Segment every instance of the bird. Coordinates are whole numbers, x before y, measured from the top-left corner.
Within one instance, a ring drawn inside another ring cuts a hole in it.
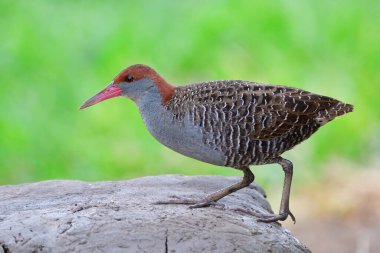
[[[207,207],[215,204],[218,200],[251,184],[255,178],[249,166],[269,164],[279,164],[282,168],[285,175],[279,213],[262,214],[256,213],[259,222],[271,222],[284,221],[290,216],[295,224],[295,217],[289,209],[290,192],[293,173],[293,163],[280,155],[307,139],[321,127],[335,118],[353,111],[353,106],[330,97],[320,95],[304,90],[285,86],[238,80],[205,81],[181,86],[175,86],[169,83],[151,67],[143,64],[136,64],[123,69],[105,88],[82,104],[80,110],[105,100],[116,97],[125,97],[135,101],[144,123],[149,132],[162,144],[175,151],[188,157],[214,165],[233,168],[243,171],[243,179],[232,185],[198,199],[176,197],[171,199],[157,202],[157,204],[186,204],[193,208]]]

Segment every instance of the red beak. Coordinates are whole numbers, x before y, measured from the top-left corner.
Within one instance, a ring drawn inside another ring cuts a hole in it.
[[[88,107],[105,100],[115,97],[121,96],[122,94],[122,89],[116,85],[115,86],[114,82],[112,82],[101,91],[81,105],[80,109],[83,109]]]

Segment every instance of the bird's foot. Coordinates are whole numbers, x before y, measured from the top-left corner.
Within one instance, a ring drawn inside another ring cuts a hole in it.
[[[191,205],[196,204],[200,201],[198,200],[193,198],[189,198],[179,197],[175,195],[170,196],[171,199],[167,200],[159,201],[152,203],[158,205],[175,204]]]
[[[270,223],[271,222],[283,221],[286,220],[289,215],[294,223],[295,225],[296,221],[295,217],[290,211],[277,214],[264,214],[260,212],[254,210],[239,208],[235,208],[234,211],[242,212],[256,217],[258,218],[257,221],[260,222]]]
[[[172,196],[171,195],[172,199],[161,201],[154,202],[153,204],[159,205],[172,204],[176,204],[191,205],[188,207],[192,209],[195,208],[201,208],[206,207],[213,206],[221,208],[224,208],[224,205],[207,199],[208,198],[202,199],[188,198],[180,197],[173,195],[175,196]]]
[[[211,206],[216,207],[220,209],[224,209],[225,207],[225,205],[214,201],[210,201],[206,199],[207,200],[203,200],[197,203],[190,206],[188,207],[192,209],[199,208],[207,207]]]
[[[263,222],[267,223],[280,221],[284,221],[290,216],[295,225],[296,221],[295,216],[289,211],[290,212],[286,212],[278,214],[276,214],[264,215],[256,220],[259,222]]]

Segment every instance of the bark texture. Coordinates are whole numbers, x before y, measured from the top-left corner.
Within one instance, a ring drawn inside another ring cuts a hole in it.
[[[215,207],[191,209],[183,205],[152,205],[155,201],[167,199],[174,195],[180,196],[199,197],[241,180],[235,177],[166,175],[162,176],[147,177],[124,181],[100,182],[92,183],[77,181],[47,181],[29,184],[0,187],[0,253],[27,252],[150,252],[273,252],[311,252],[308,248],[277,223],[268,224],[256,222],[256,218],[231,209],[248,208],[263,212],[272,212],[262,189],[255,182],[249,187],[232,194],[219,202],[226,208]]]

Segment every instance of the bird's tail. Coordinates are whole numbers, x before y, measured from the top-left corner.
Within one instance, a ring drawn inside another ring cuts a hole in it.
[[[316,118],[317,122],[323,125],[337,117],[353,111],[354,108],[353,105],[344,103],[339,101],[336,102],[338,103],[336,103],[329,108],[319,111]]]

